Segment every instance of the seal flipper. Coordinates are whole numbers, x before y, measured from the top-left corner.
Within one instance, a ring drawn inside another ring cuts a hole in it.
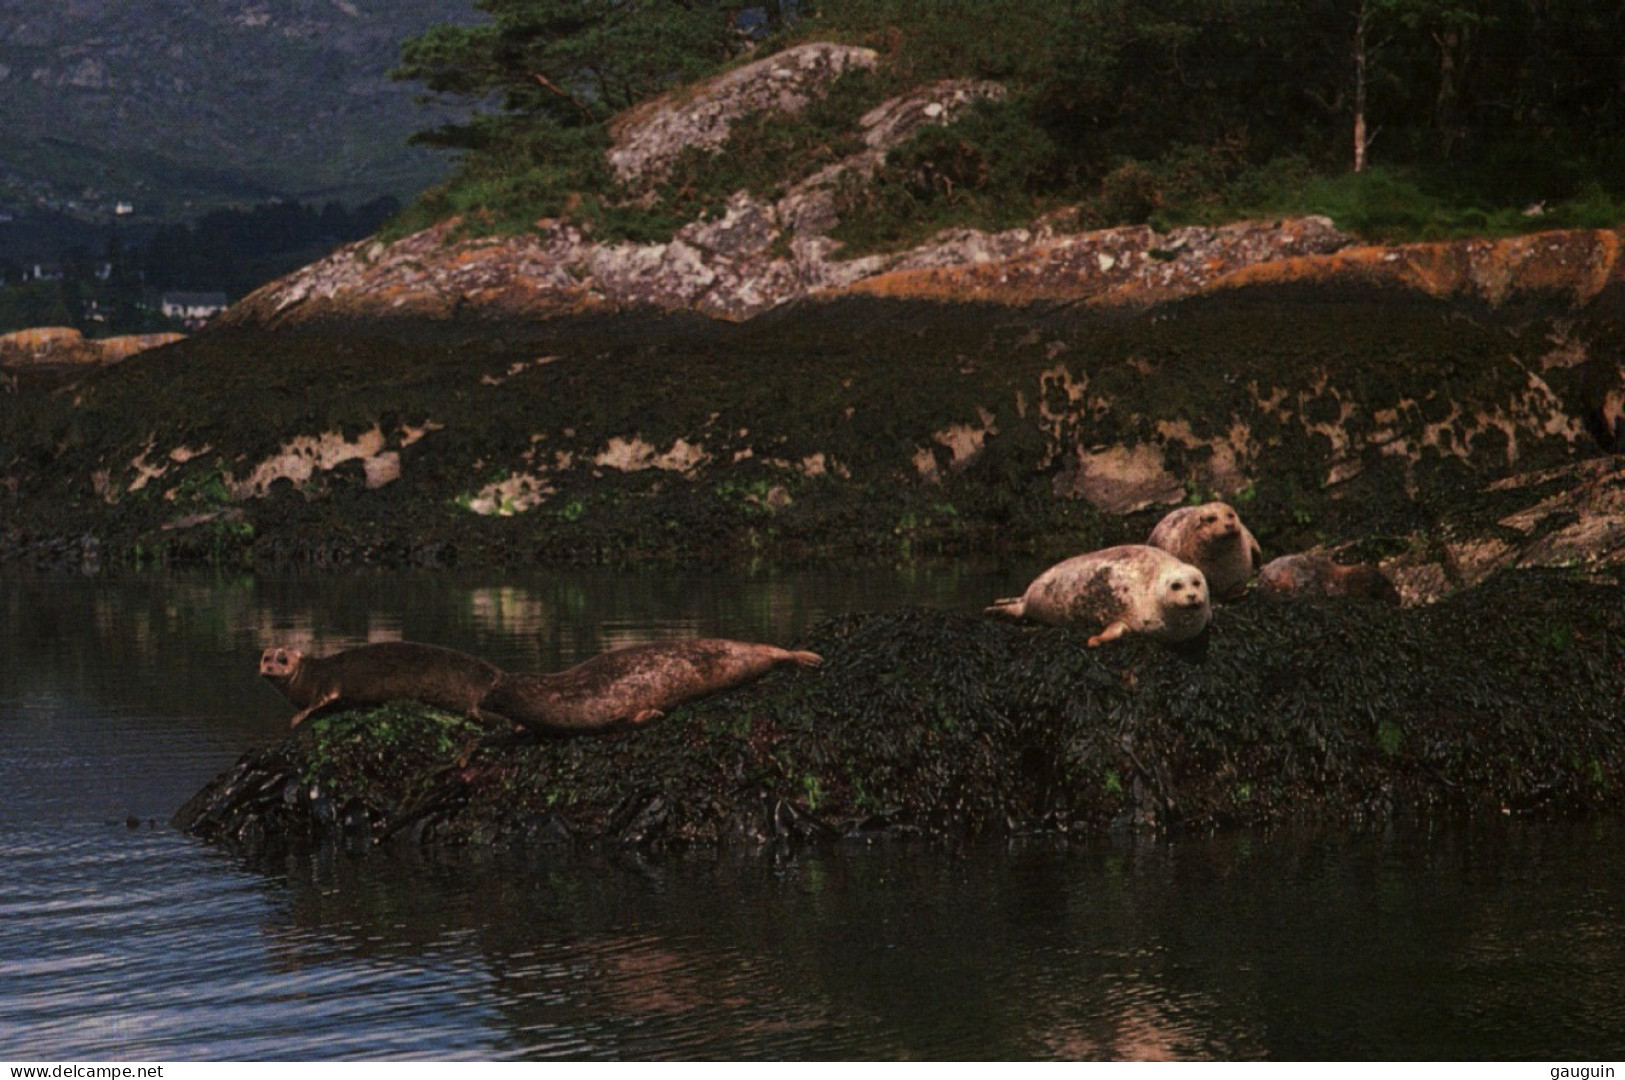
[[[1108,642],[1116,640],[1124,635],[1128,629],[1128,624],[1121,619],[1112,623],[1100,632],[1090,637],[1086,643],[1088,647],[1094,648]]]
[[[995,600],[993,604],[983,609],[984,614],[997,616],[1014,620],[1019,620],[1025,617],[1025,597],[1011,597]]]
[[[331,704],[339,698],[339,693],[335,690],[322,695],[309,706],[296,713],[290,720],[290,728],[296,728],[314,713]]]

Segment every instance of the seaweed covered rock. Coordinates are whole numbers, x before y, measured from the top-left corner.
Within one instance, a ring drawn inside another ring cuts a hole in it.
[[[860,299],[801,307],[738,325],[672,317],[570,318],[544,324],[423,323],[396,337],[364,324],[333,335],[216,331],[83,376],[61,394],[28,382],[0,396],[0,563],[90,569],[81,538],[95,539],[96,565],[215,563],[263,568],[359,564],[501,566],[661,561],[783,564],[1002,552],[1058,558],[1111,544],[1140,543],[1171,505],[1219,498],[1236,506],[1268,556],[1360,543],[1359,561],[1382,561],[1408,602],[1425,602],[1503,566],[1625,561],[1625,476],[1617,451],[1625,388],[1617,305],[1600,300],[1587,312],[1521,311],[1478,316],[1429,299],[1296,288],[1235,291],[1133,315],[1073,307],[1023,308]]]
[[[471,743],[475,731],[451,716],[404,705],[322,719],[278,748],[253,752],[184,806],[176,825],[245,849],[346,837],[425,844],[565,844],[703,845],[886,836],[950,837],[1029,830],[1103,830],[1120,824],[1181,828],[1263,823],[1299,816],[1362,821],[1431,810],[1556,813],[1616,810],[1625,804],[1625,615],[1620,579],[1546,571],[1506,572],[1429,608],[1406,609],[1348,600],[1221,608],[1207,637],[1178,649],[1133,639],[1091,651],[1084,628],[1023,628],[964,613],[912,610],[841,617],[815,627],[804,644],[826,656],[819,672],[785,672],[680,710],[629,738]]]

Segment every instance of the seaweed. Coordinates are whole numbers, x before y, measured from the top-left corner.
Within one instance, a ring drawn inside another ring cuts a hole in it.
[[[1272,553],[1385,537],[1396,543],[1449,526],[1488,529],[1518,496],[1490,489],[1497,479],[1608,452],[1611,435],[1592,422],[1618,379],[1618,323],[1556,309],[1482,313],[1393,291],[1304,286],[1235,291],[1132,312],[851,298],[790,306],[741,324],[632,313],[538,321],[360,324],[301,330],[215,330],[56,386],[0,394],[0,562],[77,567],[89,536],[103,564],[334,565],[502,565],[660,562],[797,564],[834,557],[877,563],[930,554],[1058,555],[1143,536],[1149,517],[1102,512],[1069,487],[1081,453],[1152,445],[1174,484],[1196,495],[1247,495],[1247,523]],[[398,463],[398,477],[374,478],[358,457],[222,500],[221,494],[295,439],[327,436],[353,442],[375,436]],[[473,510],[487,485],[529,476],[533,500],[495,499],[496,514]],[[1503,426],[1509,409],[1533,409],[1510,443]],[[1577,359],[1543,365],[1555,338]],[[1234,430],[1249,433],[1239,451],[1223,447]],[[1495,423],[1451,422],[1485,411]],[[613,446],[639,448],[615,464]]]
[[[716,846],[921,837],[945,842],[986,835],[1258,826],[1305,818],[1371,824],[1409,813],[1573,814],[1625,807],[1625,613],[1618,576],[1512,570],[1428,608],[1405,609],[1354,600],[1224,606],[1198,642],[1175,649],[1138,638],[1088,650],[1082,628],[1026,628],[967,613],[914,609],[841,616],[816,626],[801,644],[826,656],[818,672],[785,672],[679,709],[654,726],[620,738],[459,740],[441,718],[404,705],[332,720],[273,749],[253,751],[176,814],[179,827],[238,848],[348,838],[421,845]]]

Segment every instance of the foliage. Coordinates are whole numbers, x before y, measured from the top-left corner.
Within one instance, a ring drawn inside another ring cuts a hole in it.
[[[609,117],[731,60],[740,45],[726,6],[712,3],[480,0],[488,25],[441,28],[407,44],[397,77],[421,82],[431,93],[502,106],[419,138],[463,153],[458,174],[416,206],[403,227],[458,213],[482,228],[522,228],[541,216],[575,215],[613,235],[659,240],[689,219],[715,213],[732,190],[772,193],[847,152],[860,107],[940,78],[999,79],[1007,100],[970,109],[951,125],[928,127],[892,154],[872,182],[852,182],[841,193],[842,237],[856,250],[906,242],[949,224],[1004,226],[1061,204],[1079,205],[1084,225],[1214,221],[1254,212],[1328,212],[1354,230],[1402,237],[1509,231],[1553,224],[1614,224],[1625,196],[1625,23],[1595,6],[1508,0],[1335,0],[1313,5],[1265,0],[820,0],[765,45],[770,49],[817,38],[850,41],[881,49],[884,61],[873,74],[839,79],[829,100],[796,116],[748,117],[720,153],[691,151],[655,191],[618,189],[603,162]],[[1356,102],[1363,102],[1371,173],[1351,174]],[[1356,85],[1356,42],[1364,78]],[[1520,213],[1534,203],[1548,216]]]
[[[727,9],[717,4],[687,0],[476,0],[473,7],[491,15],[491,21],[473,26],[442,26],[406,43],[395,78],[422,82],[429,92],[479,100],[498,96],[505,112],[567,124],[596,123],[682,81],[697,76],[729,56],[732,42]],[[476,145],[482,134],[477,126],[446,129],[426,137],[442,145]]]
[[[920,239],[953,224],[1007,229],[1031,219],[1058,196],[1056,147],[1046,131],[1031,122],[1020,105],[983,100],[950,126],[928,126],[890,154],[871,182],[845,185],[836,204],[842,223],[833,233],[857,251]]]
[[[709,70],[730,57],[737,41],[730,28],[730,9],[705,0],[476,0],[475,7],[492,18],[475,26],[442,26],[405,43],[394,78],[422,83],[429,95],[499,103],[501,112],[476,111],[468,121],[418,133],[414,142],[462,152],[461,169],[450,181],[430,190],[396,227],[397,232],[451,216],[464,216],[476,227],[508,231],[579,208],[585,195],[607,193],[613,184],[603,158],[608,144],[605,123],[618,112]]]

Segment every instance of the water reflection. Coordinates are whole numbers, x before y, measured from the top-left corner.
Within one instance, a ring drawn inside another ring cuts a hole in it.
[[[758,855],[693,855],[648,861],[626,854],[419,862],[406,858],[327,858],[290,867],[287,912],[261,929],[267,956],[286,973],[401,968],[479,990],[484,1007],[473,1012],[495,1053],[525,1057],[992,1057],[1147,1060],[1331,1057],[1605,1057],[1625,1017],[1613,988],[1625,957],[1596,943],[1622,940],[1620,825],[1509,825],[1380,838],[1308,833],[1167,843],[1145,841],[965,851],[849,850],[776,859]],[[1544,889],[1485,873],[1476,858],[1491,849],[1519,859],[1531,845],[1563,859],[1527,864]],[[1564,873],[1587,859],[1587,874]]]
[[[826,614],[909,603],[971,608],[1009,583],[953,567],[936,576],[718,579],[600,573],[514,577],[375,575],[276,580],[193,578],[0,582],[0,1057],[125,1058],[561,1057],[978,1058],[1607,1058],[1625,1031],[1625,822],[1536,825],[1512,820],[1374,836],[1310,831],[1195,839],[996,845],[960,851],[875,847],[794,856],[724,852],[649,860],[626,853],[351,857],[337,852],[251,869],[160,826],[177,805],[243,751],[285,732],[287,706],[253,674],[263,644],[295,635],[321,651],[392,634],[465,648],[510,667],[557,668],[606,647],[682,632],[789,641]]]
[[[357,574],[262,579],[248,576],[184,575],[81,579],[0,578],[0,613],[8,632],[0,635],[0,702],[47,690],[118,707],[134,706],[168,715],[244,716],[265,722],[285,714],[285,704],[256,678],[259,655],[267,645],[286,644],[319,654],[373,641],[418,640],[463,649],[512,670],[558,670],[608,649],[668,637],[717,636],[790,643],[818,621],[835,613],[911,604],[974,609],[1003,576],[995,570],[946,565],[864,574],[730,575],[594,570],[519,575]]]

